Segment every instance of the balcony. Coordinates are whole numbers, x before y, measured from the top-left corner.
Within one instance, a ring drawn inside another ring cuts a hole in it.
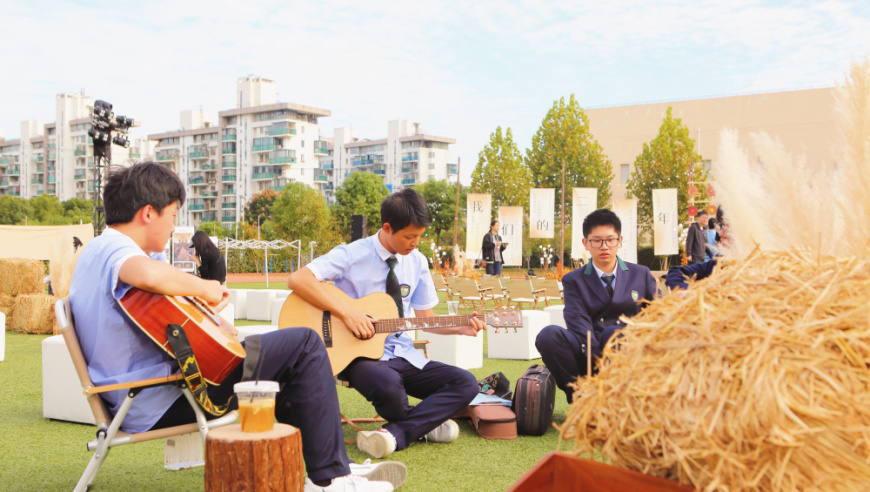
[[[56,181],[56,177],[54,176],[49,176],[48,179],[48,183],[55,183]]]
[[[452,175],[456,175],[458,166],[457,164],[449,164],[448,162],[447,166],[447,170],[448,174]]]
[[[199,177],[193,177],[189,178],[188,183],[191,184],[204,184],[205,180],[202,176],[197,176]]]
[[[380,166],[375,166],[372,170],[374,174],[383,176],[384,174],[385,176],[386,166],[384,165],[378,165]]]
[[[237,135],[235,132],[231,133],[226,132],[222,136],[222,141],[236,141],[237,137]]]
[[[74,153],[75,156],[82,156],[86,155],[86,148],[83,146],[76,146]]]
[[[222,181],[225,182],[232,182],[236,181],[236,175],[223,175],[222,177]]]
[[[269,163],[273,164],[296,163],[295,151],[293,150],[278,150],[269,154]]]
[[[44,190],[42,189],[37,189],[36,191],[36,195],[39,196],[43,195],[44,194]]]
[[[237,166],[237,162],[234,157],[231,159],[224,159],[221,165],[222,168],[236,168]]]
[[[20,175],[20,167],[16,166],[17,167],[11,167],[7,169],[7,174],[11,176],[14,175]]]
[[[402,169],[402,173],[416,173],[418,169],[417,166],[403,166]]]
[[[236,146],[234,142],[229,143],[225,144],[222,147],[222,154],[225,155],[232,154],[236,154]]]
[[[9,158],[5,157],[0,157],[0,164],[8,164],[10,163]]]
[[[263,180],[274,179],[278,177],[278,173],[277,173],[273,171],[272,172],[254,173],[252,175],[252,179],[255,180]]]
[[[31,180],[31,184],[39,184],[43,183],[43,179],[41,178],[32,178]]]
[[[218,167],[216,163],[214,164],[204,164],[200,166],[200,169],[204,171],[213,171],[217,169]]]
[[[232,223],[236,222],[236,216],[237,215],[234,214],[230,215],[225,215],[221,217],[221,222],[227,222]]]
[[[297,135],[296,129],[291,125],[287,123],[282,123],[278,124],[274,124],[269,127],[268,134],[272,136]]]
[[[236,206],[236,202],[234,201],[232,202],[225,202],[221,204],[221,207],[224,209],[234,209]]]
[[[130,150],[129,155],[131,159],[139,159],[141,158],[141,154],[139,150]]]
[[[204,204],[200,203],[198,204],[194,204],[192,203],[188,205],[188,209],[191,211],[200,211],[204,210]]]
[[[331,170],[334,169],[334,163],[325,163],[321,165],[321,169],[327,170]]]
[[[229,189],[225,189],[221,191],[222,195],[227,196],[235,196],[236,194],[236,190],[231,188]]]
[[[332,183],[328,183],[322,187],[322,190],[326,191],[330,190],[334,190],[334,184]]]
[[[49,166],[48,167],[48,171],[51,172],[55,172],[56,170],[56,166],[51,165]]]
[[[177,160],[178,155],[177,150],[172,152],[157,152],[156,156],[156,160],[160,162],[169,161],[173,161]]]
[[[273,141],[272,143],[259,144],[259,145],[256,144],[252,146],[252,151],[255,152],[261,152],[274,150],[278,147],[276,145]]]
[[[217,191],[205,190],[200,192],[201,197],[217,197],[218,193]]]
[[[54,149],[56,148],[56,144],[54,143],[49,143],[48,146],[49,149]]]
[[[48,155],[48,157],[50,161],[52,161],[56,160],[56,154],[52,153]]]
[[[74,178],[75,180],[79,180],[86,179],[87,175],[87,171],[85,170],[75,170],[74,174]]]
[[[9,186],[9,182],[8,179],[4,178],[0,178],[0,187],[7,187]]]
[[[328,155],[327,141],[317,140],[314,143],[314,151],[315,155]]]
[[[204,151],[192,151],[188,153],[188,157],[192,159],[199,159],[206,158],[208,154]]]
[[[214,211],[207,211],[203,213],[202,217],[202,221],[216,221],[216,212]]]
[[[31,162],[42,162],[44,161],[44,157],[41,155],[37,156],[33,156],[31,159]]]
[[[417,155],[416,153],[414,154],[406,155],[402,157],[402,161],[405,162],[414,162],[419,160]]]
[[[415,184],[416,181],[415,178],[407,178],[402,180],[402,184],[405,185],[411,185]]]

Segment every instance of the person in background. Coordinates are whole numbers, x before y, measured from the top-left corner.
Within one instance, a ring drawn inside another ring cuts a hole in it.
[[[195,248],[195,254],[191,256],[198,267],[199,276],[204,279],[209,280],[218,280],[221,284],[225,284],[226,280],[226,265],[224,257],[220,251],[215,245],[204,231],[197,231],[192,238],[191,247]]]
[[[484,261],[486,261],[486,274],[500,276],[502,271],[503,261],[502,253],[509,243],[503,243],[501,237],[498,233],[500,228],[500,223],[496,220],[491,221],[491,230],[483,237],[482,252]]]
[[[705,261],[708,261],[718,255],[717,235],[718,235],[716,218],[712,217],[708,219],[707,228],[705,232],[706,236],[706,242]]]
[[[683,266],[670,267],[664,282],[669,289],[688,289],[688,279],[701,280],[711,275],[719,260],[716,258],[722,256],[718,249],[713,258],[705,262]],[[717,210],[715,219],[711,218],[709,222],[713,222],[719,226],[719,232],[715,233],[714,244],[727,247],[730,242],[729,228],[727,224],[724,220],[724,211],[720,205]]]
[[[688,264],[700,263],[704,262],[706,247],[706,235],[703,229],[706,227],[708,216],[707,212],[702,210],[697,214],[697,221],[692,223],[689,228],[686,243],[686,252]]]

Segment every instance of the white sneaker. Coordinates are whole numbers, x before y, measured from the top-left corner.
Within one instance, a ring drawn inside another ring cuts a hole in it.
[[[319,486],[315,484],[308,478],[305,479],[304,492],[391,492],[395,489],[390,483],[386,482],[368,481],[363,477],[352,475],[334,478],[329,486]]]
[[[454,420],[447,420],[424,436],[424,440],[431,442],[447,443],[456,440],[459,435],[459,426]]]
[[[371,459],[367,459],[362,464],[352,463],[350,465],[351,474],[363,477],[371,481],[382,481],[391,483],[394,488],[398,488],[404,481],[407,476],[407,468],[403,463],[394,461],[389,461],[372,464]]]
[[[380,429],[375,431],[360,431],[357,435],[357,444],[359,449],[378,459],[383,458],[395,451],[397,444],[394,436],[388,431],[384,429]]]

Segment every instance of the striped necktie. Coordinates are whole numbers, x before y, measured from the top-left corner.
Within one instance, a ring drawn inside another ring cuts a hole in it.
[[[396,274],[394,270],[397,260],[395,257],[391,257],[385,260],[389,267],[389,271],[386,280],[386,293],[392,297],[397,305],[399,317],[404,318],[403,309],[403,305],[399,282]]]

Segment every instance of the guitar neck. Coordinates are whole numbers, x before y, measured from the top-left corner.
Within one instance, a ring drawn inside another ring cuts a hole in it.
[[[391,333],[409,331],[432,328],[442,328],[466,326],[471,324],[472,315],[450,315],[448,316],[438,316],[390,319],[380,319],[374,323],[376,333]]]

